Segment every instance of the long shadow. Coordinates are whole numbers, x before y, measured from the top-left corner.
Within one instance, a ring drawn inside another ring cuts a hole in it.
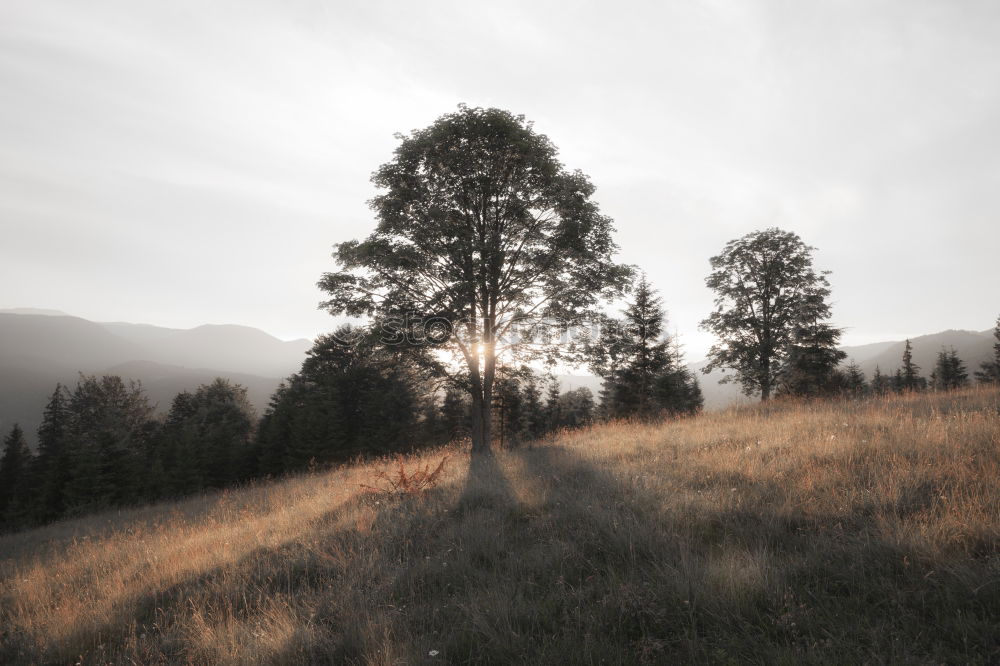
[[[516,504],[517,499],[499,464],[495,453],[490,452],[485,453],[474,453],[470,455],[470,462],[464,486],[455,509],[460,512]]]

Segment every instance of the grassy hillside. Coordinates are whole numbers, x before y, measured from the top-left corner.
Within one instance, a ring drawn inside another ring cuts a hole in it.
[[[955,394],[899,397],[883,401],[745,408],[657,426],[615,423],[472,462],[461,449],[436,450],[404,461],[407,472],[448,457],[437,486],[419,495],[364,491],[361,484],[388,487],[379,470],[395,473],[391,463],[367,464],[136,511],[102,515],[0,539],[0,663],[541,663],[886,663],[998,663],[1000,650],[1000,392],[971,390]]]

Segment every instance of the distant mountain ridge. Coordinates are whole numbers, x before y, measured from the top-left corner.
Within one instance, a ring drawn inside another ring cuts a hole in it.
[[[303,339],[285,342],[255,328],[236,325],[205,325],[189,329],[176,329],[143,324],[117,322],[99,323],[51,310],[22,308],[0,311],[0,434],[17,421],[33,439],[45,404],[57,382],[74,387],[79,374],[114,374],[141,381],[151,401],[164,412],[175,395],[221,376],[246,386],[252,404],[262,414],[280,381],[298,370],[313,342]],[[992,356],[993,331],[950,330],[912,338],[914,360],[921,368],[922,375],[929,377],[940,349],[954,347],[971,373]],[[876,367],[890,375],[900,366],[905,340],[842,347],[849,359],[857,362],[870,380]],[[699,371],[708,363],[704,360],[687,364],[698,376],[707,409],[718,409],[734,403],[753,401],[742,395],[739,383],[719,384],[725,373],[716,370],[706,375]],[[601,379],[585,374],[559,376],[563,391],[584,386],[599,394]]]
[[[74,387],[79,374],[116,374],[142,382],[151,401],[162,411],[167,410],[174,395],[221,376],[248,387],[248,397],[260,413],[266,408],[270,396],[284,378],[297,371],[312,342],[304,339],[285,342],[255,328],[232,325],[207,325],[189,329],[175,329],[142,324],[94,322],[62,313],[21,308],[13,311],[0,311],[0,432],[5,432],[15,420],[33,437],[41,418],[43,409],[57,382]]]

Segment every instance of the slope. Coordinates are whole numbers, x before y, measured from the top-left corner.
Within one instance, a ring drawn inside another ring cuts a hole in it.
[[[996,512],[1000,466],[1000,393],[993,389],[850,403],[774,404],[731,410],[661,425],[605,425],[471,461],[463,446],[437,450],[403,460],[346,467],[175,503],[66,522],[0,540],[0,662],[167,663],[744,663],[991,663],[1000,644],[1000,520]],[[387,482],[444,460],[444,472],[425,492],[392,493]]]

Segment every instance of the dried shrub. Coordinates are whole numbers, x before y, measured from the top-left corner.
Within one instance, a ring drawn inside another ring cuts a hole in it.
[[[431,470],[431,463],[426,463],[422,466],[418,465],[410,471],[405,468],[404,463],[405,458],[400,454],[396,454],[396,466],[394,470],[380,470],[375,475],[373,484],[359,484],[364,492],[377,495],[400,495],[415,496],[420,495],[436,486],[444,471],[446,463],[450,455],[443,456],[437,465]]]

